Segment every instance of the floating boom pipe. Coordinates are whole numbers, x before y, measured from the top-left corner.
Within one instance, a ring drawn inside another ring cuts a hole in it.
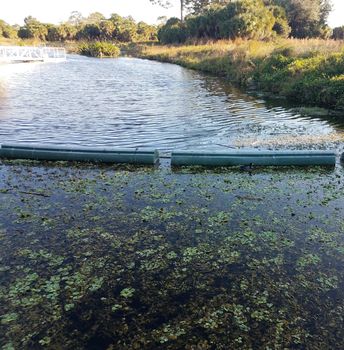
[[[272,151],[256,150],[258,151],[242,151],[220,152],[204,152],[176,151],[172,152],[171,161],[171,165],[177,166],[190,165],[213,166],[224,166],[247,165],[272,166],[309,166],[313,165],[326,166],[335,166],[336,162],[336,155],[334,152],[324,151]]]
[[[0,152],[0,158],[15,159],[45,160],[50,161],[68,161],[89,162],[112,163],[145,164],[155,164],[159,158],[157,150],[149,149],[141,150],[136,148],[128,149],[97,148],[79,147],[44,146],[37,145],[4,144],[6,145],[1,145]]]

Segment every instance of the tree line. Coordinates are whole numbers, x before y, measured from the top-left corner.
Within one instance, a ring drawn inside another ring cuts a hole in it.
[[[108,18],[97,11],[84,18],[80,12],[74,11],[66,22],[56,25],[41,22],[31,16],[25,18],[23,26],[11,26],[0,19],[0,37],[8,38],[35,39],[56,42],[85,40],[96,41],[109,41],[122,42],[149,41],[158,39],[163,43],[182,43],[189,39],[234,39],[238,37],[248,39],[268,39],[277,36],[301,38],[319,37],[324,38],[344,39],[344,26],[338,27],[333,30],[327,26],[327,19],[331,9],[331,0],[173,0],[179,2],[181,11],[180,18],[171,18],[161,25],[157,26],[135,21],[132,17],[122,17],[114,13]],[[151,2],[166,7],[170,6],[172,0],[150,0]]]
[[[157,39],[157,26],[147,24],[144,22],[137,22],[131,17],[122,17],[117,14],[112,14],[109,19],[97,11],[84,18],[80,12],[76,11],[72,13],[67,21],[58,25],[43,23],[31,16],[24,18],[24,26],[11,26],[0,20],[0,37],[10,38],[31,39],[38,39],[44,41],[60,42],[67,41],[90,40],[128,42],[141,41],[149,41]]]
[[[327,24],[327,18],[332,8],[330,0],[179,0],[181,8],[181,19],[171,18],[159,31],[159,40],[165,43],[176,43],[195,38],[224,39],[231,39],[239,37],[250,39],[265,39],[280,35],[285,37],[304,38],[309,38],[313,37],[342,39],[342,28],[331,29]],[[169,0],[150,0],[165,7],[170,5]]]

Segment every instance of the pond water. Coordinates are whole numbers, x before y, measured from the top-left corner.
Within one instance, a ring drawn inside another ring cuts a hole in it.
[[[90,349],[94,350],[265,349],[344,349],[343,307],[344,293],[344,213],[344,168],[259,168],[247,173],[240,168],[222,169],[133,167],[126,165],[72,164],[0,160],[0,349]],[[127,58],[102,60],[71,56],[63,64],[19,64],[0,67],[0,142],[41,142],[53,144],[157,147],[164,150],[176,148],[219,148],[228,146],[343,148],[343,125],[332,119],[304,118],[288,109],[235,90],[220,80],[172,65]]]
[[[340,142],[344,140],[344,123],[330,118],[303,117],[290,109],[270,104],[263,100],[243,93],[229,86],[218,78],[211,77],[174,65],[130,58],[108,59],[103,60],[70,55],[65,63],[43,63],[6,65],[0,66],[0,142],[21,142],[95,146],[132,147],[155,147],[166,151],[174,149],[214,149],[226,147],[259,147],[268,146],[274,148],[313,146],[320,148],[340,147]]]
[[[210,170],[189,168],[162,171],[149,167],[111,166],[0,161],[0,349],[147,350],[167,350],[196,349],[203,350],[286,349],[305,350],[344,349],[343,313],[344,309],[344,229],[343,214],[344,172],[339,169],[256,169],[252,175],[235,168]]]

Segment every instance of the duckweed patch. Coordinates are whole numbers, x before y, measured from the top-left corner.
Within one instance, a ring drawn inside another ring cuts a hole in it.
[[[0,166],[0,348],[7,349],[289,349],[344,349],[344,223],[344,169],[257,169],[251,174],[235,169],[219,169],[181,168],[175,171],[141,167],[80,165],[63,163],[11,162],[3,161]]]

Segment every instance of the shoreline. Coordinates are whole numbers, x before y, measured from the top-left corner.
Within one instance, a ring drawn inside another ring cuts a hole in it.
[[[306,115],[329,116],[339,117],[344,116],[344,42],[337,40],[305,39],[279,39],[275,41],[260,41],[250,40],[222,41],[181,45],[161,45],[156,42],[113,43],[121,49],[121,56],[147,59],[165,63],[170,63],[225,79],[228,82],[240,88],[253,90],[267,98],[282,98],[295,105]],[[64,47],[69,54],[78,54],[78,47],[92,42],[52,42],[48,45]],[[26,41],[11,41],[12,44],[23,45]],[[43,44],[33,40],[27,42],[28,45]],[[1,43],[10,44],[6,41]]]
[[[284,98],[289,102],[295,103],[304,108],[315,107],[317,115],[340,114],[344,115],[344,64],[343,43],[326,40],[297,40],[290,39],[275,42],[241,41],[236,42],[222,41],[209,44],[174,46],[131,44],[121,48],[127,56],[146,59],[175,64],[225,79],[229,82],[241,88],[251,88],[269,97]],[[328,113],[330,109],[334,113]]]

